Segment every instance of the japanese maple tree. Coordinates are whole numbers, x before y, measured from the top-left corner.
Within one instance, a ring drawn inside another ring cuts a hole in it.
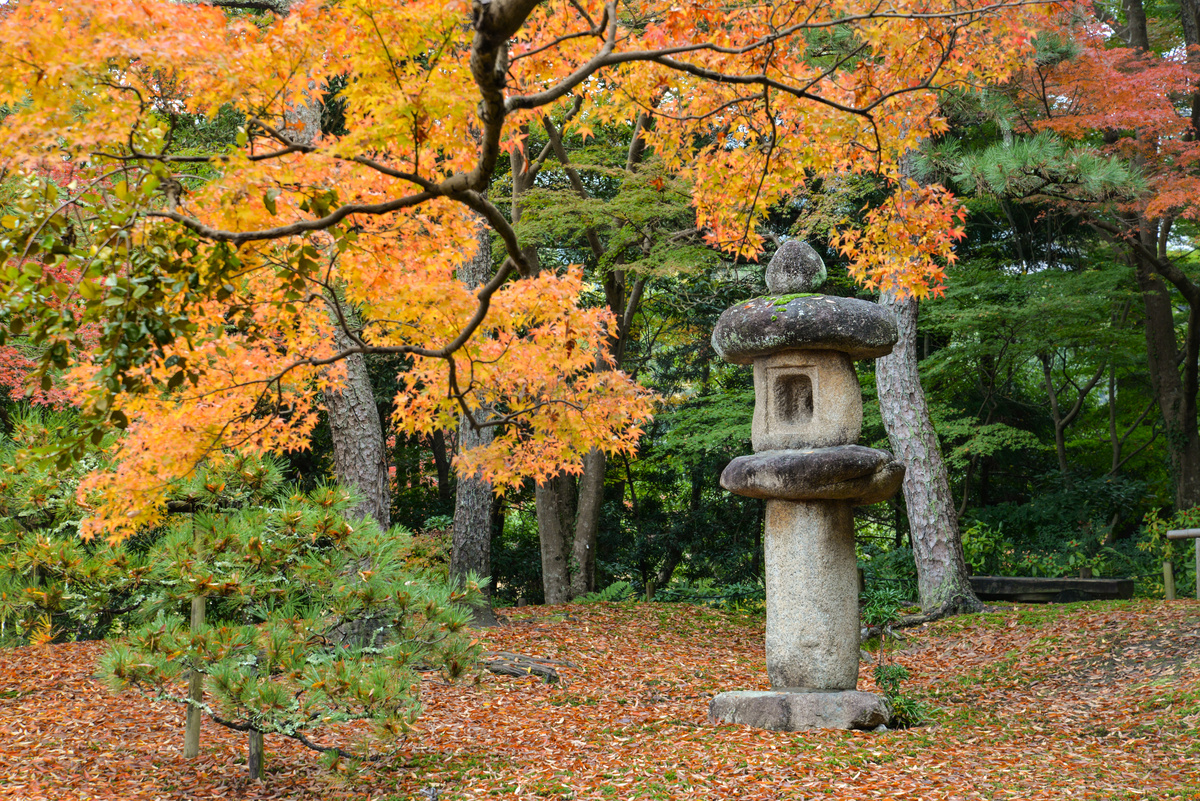
[[[1200,505],[1200,432],[1197,403],[1200,370],[1200,285],[1173,245],[1194,237],[1200,212],[1200,7],[1192,0],[1162,10],[1172,16],[1156,21],[1139,0],[1128,0],[1119,19],[1097,4],[1088,16],[1065,15],[1044,32],[1040,57],[1006,87],[1017,132],[1050,132],[1075,146],[1068,151],[1045,136],[1030,138],[1023,148],[999,147],[967,161],[959,181],[985,191],[1063,204],[1109,238],[1132,269],[1145,308],[1144,329],[1152,388],[1164,422],[1178,509]],[[1186,308],[1187,322],[1176,320],[1176,308]],[[1096,156],[1112,160],[1105,167]]]
[[[620,371],[591,369],[617,326],[610,313],[581,306],[582,273],[537,271],[520,246],[509,219],[485,191],[503,153],[522,153],[524,131],[562,104],[581,104],[565,130],[575,134],[649,113],[645,144],[693,189],[697,220],[708,244],[745,258],[762,245],[756,223],[815,174],[874,172],[899,188],[888,209],[841,239],[860,281],[905,293],[924,294],[941,279],[936,259],[948,256],[957,203],[946,191],[913,187],[901,178],[899,159],[923,138],[942,130],[935,94],[940,87],[1005,79],[1026,47],[1036,7],[979,0],[882,3],[840,0],[819,3],[578,0],[363,0],[293,4],[286,15],[230,15],[215,6],[127,0],[59,4],[29,0],[0,23],[0,100],[13,111],[0,125],[0,162],[19,195],[0,220],[4,320],[41,348],[40,373],[56,371],[85,418],[80,442],[114,425],[128,430],[113,452],[116,470],[94,474],[82,488],[94,512],[84,531],[119,537],[159,518],[169,485],[230,443],[249,453],[302,447],[314,424],[321,393],[349,353],[389,353],[411,357],[391,422],[400,432],[426,433],[468,422],[496,427],[493,441],[457,457],[460,472],[481,475],[498,489],[576,469],[592,447],[611,454],[632,448],[651,399]],[[233,108],[245,118],[235,145],[201,152],[176,148],[178,107],[203,115]],[[345,136],[310,139],[298,110],[311,106],[331,76],[344,76]],[[504,262],[484,286],[470,289],[457,274],[474,252],[476,218],[485,219],[504,250]],[[55,161],[72,163],[75,177],[62,186],[39,177],[39,168]],[[479,407],[499,411],[485,422],[471,419]],[[228,2],[227,6],[274,8],[274,3]],[[67,235],[77,218],[87,231]],[[85,343],[81,326],[99,332]]]

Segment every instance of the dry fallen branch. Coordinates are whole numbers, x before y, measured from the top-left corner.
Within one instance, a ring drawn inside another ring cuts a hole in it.
[[[541,676],[546,683],[556,683],[561,680],[556,667],[577,668],[573,663],[501,651],[485,653],[483,665],[488,671],[502,675],[521,677],[531,675]]]

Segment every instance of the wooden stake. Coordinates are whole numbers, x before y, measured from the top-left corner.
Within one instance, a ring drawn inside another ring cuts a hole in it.
[[[1165,593],[1165,600],[1176,600],[1175,584],[1173,570],[1173,564],[1169,561],[1163,561],[1163,570]]]
[[[184,752],[185,759],[199,756],[200,732],[202,711],[199,705],[203,700],[203,674],[194,669],[190,674],[188,692],[189,703],[186,709]],[[198,633],[205,623],[205,597],[197,596],[191,599],[191,612],[190,629],[193,634]]]
[[[263,735],[260,731],[253,730],[249,732],[248,755],[247,763],[248,771],[248,775],[251,780],[257,780],[261,778],[264,746]]]

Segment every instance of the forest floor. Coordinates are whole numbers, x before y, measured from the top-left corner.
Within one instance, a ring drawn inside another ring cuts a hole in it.
[[[0,650],[0,799],[376,799],[424,801],[436,787],[439,799],[898,799],[1135,799],[1200,798],[1200,602],[1133,602],[1007,607],[909,630],[890,655],[912,672],[906,690],[933,708],[931,722],[914,729],[876,733],[831,731],[780,733],[706,722],[709,697],[728,689],[766,689],[762,620],[688,605],[620,604],[503,610],[509,624],[485,633],[487,647],[571,662],[559,684],[487,674],[453,686],[429,677],[421,688],[426,710],[389,765],[346,771],[324,769],[316,755],[282,738],[268,736],[265,780],[244,780],[244,737],[205,721],[200,758],[182,759],[182,710],[132,693],[110,694],[92,675],[103,644],[87,643]],[[873,689],[870,664],[862,664],[860,689]]]

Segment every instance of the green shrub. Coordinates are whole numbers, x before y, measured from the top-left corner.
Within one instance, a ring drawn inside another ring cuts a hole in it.
[[[879,643],[877,660],[873,673],[877,687],[887,697],[893,708],[893,715],[889,725],[893,728],[907,728],[922,724],[929,716],[929,711],[925,704],[903,694],[901,684],[911,676],[904,666],[892,662],[886,655],[886,640],[890,624],[896,621],[900,610],[908,601],[903,590],[893,585],[874,585],[862,594],[860,606],[862,620],[865,624],[878,630]]]
[[[896,588],[905,599],[915,597],[917,592],[917,576],[915,560],[911,548],[906,546],[896,547],[888,543],[882,546],[877,538],[864,542],[860,540],[856,548],[859,568],[862,569],[867,583],[873,585],[888,585]]]
[[[128,616],[143,605],[150,571],[146,553],[173,527],[191,524],[192,517],[183,512],[220,514],[229,511],[273,504],[286,492],[279,465],[270,460],[244,458],[231,453],[216,467],[203,467],[171,491],[166,525],[144,531],[122,544],[111,544],[99,539],[84,541],[78,535],[78,520],[86,513],[77,496],[79,481],[91,470],[106,467],[102,451],[90,452],[66,469],[52,468],[23,456],[21,450],[53,445],[70,425],[70,413],[30,408],[15,416],[13,435],[0,446],[0,636],[21,642],[34,630],[56,641],[98,639],[125,628]]]
[[[171,490],[165,523],[119,544],[80,540],[76,523],[85,512],[76,494],[80,480],[89,470],[105,466],[102,451],[92,452],[66,470],[53,470],[18,455],[22,449],[52,446],[71,425],[70,414],[31,409],[14,416],[13,434],[0,443],[0,634],[11,640],[40,642],[122,635],[103,658],[101,672],[114,687],[134,687],[184,704],[176,680],[192,671],[208,677],[203,711],[223,726],[291,737],[310,745],[309,730],[338,721],[370,720],[377,736],[390,737],[407,727],[417,712],[418,670],[438,670],[454,678],[475,664],[478,649],[463,631],[471,616],[466,606],[481,599],[477,577],[452,591],[438,575],[438,540],[418,544],[399,526],[384,534],[371,522],[346,520],[353,496],[332,485],[302,493],[284,483],[280,466],[273,461],[224,453],[217,464],[204,466]],[[186,617],[194,597],[204,598],[206,623],[193,632]]]
[[[765,614],[765,587],[760,583],[742,582],[720,585],[710,579],[702,579],[692,582],[675,580],[666,587],[656,591],[654,600],[662,602],[676,602],[700,604],[722,609],[752,614]]]
[[[135,614],[141,620],[102,657],[101,673],[114,688],[136,687],[155,698],[188,704],[177,683],[184,674],[195,671],[207,677],[202,711],[222,726],[293,738],[311,747],[321,748],[308,737],[310,729],[351,720],[371,720],[374,734],[353,750],[356,756],[407,729],[418,712],[419,670],[438,670],[453,679],[476,663],[478,648],[464,631],[472,618],[468,606],[481,598],[478,578],[455,590],[414,575],[403,568],[409,534],[398,528],[386,533],[367,520],[350,523],[344,516],[354,500],[348,492],[329,486],[283,498],[275,504],[196,514],[173,525],[147,552],[146,599]],[[193,596],[206,598],[207,620],[193,631],[183,615]]]
[[[1161,566],[1165,560],[1173,563],[1176,588],[1190,588],[1195,586],[1196,576],[1195,550],[1194,540],[1170,540],[1165,536],[1169,530],[1200,528],[1200,506],[1176,512],[1168,518],[1161,518],[1155,510],[1145,515],[1143,534],[1138,543],[1138,549],[1147,559],[1144,576],[1144,591],[1153,597],[1163,597],[1164,590]]]
[[[0,642],[24,642],[37,630],[39,641],[101,638],[140,601],[139,591],[146,567],[137,548],[110,545],[102,541],[84,542],[77,535],[77,522],[85,513],[77,498],[78,483],[88,471],[105,466],[104,456],[101,450],[92,451],[66,469],[56,469],[24,455],[25,450],[53,447],[73,425],[72,413],[33,406],[19,406],[11,415],[12,433],[0,441]]]
[[[633,589],[628,581],[617,581],[598,591],[581,595],[574,599],[577,603],[588,604],[623,601],[633,596]]]
[[[963,525],[964,557],[974,574],[1057,577],[1077,574],[1081,568],[1090,568],[1096,576],[1123,577],[1143,573],[1147,566],[1125,542],[1110,542],[1111,527],[1115,521],[1140,514],[1147,500],[1146,486],[1141,482],[1123,477],[1090,478],[1074,474],[1069,481],[1057,472],[1040,478],[1030,500],[1018,503],[1007,502],[975,509],[976,519]]]

